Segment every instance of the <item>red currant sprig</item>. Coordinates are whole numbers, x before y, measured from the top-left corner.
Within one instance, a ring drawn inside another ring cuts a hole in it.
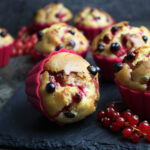
[[[34,46],[37,41],[37,35],[35,34],[30,35],[28,31],[28,27],[24,26],[23,27],[22,26],[18,32],[17,37],[17,38],[15,42],[14,47],[11,53],[11,56],[17,56],[25,54],[27,54],[31,53],[32,50]]]
[[[131,139],[132,142],[137,143],[142,138],[140,137],[145,137],[150,143],[150,125],[147,121],[143,121],[139,123],[139,117],[131,112],[129,109],[123,112],[119,112],[117,108],[117,104],[115,102],[111,102],[113,103],[108,104],[106,108],[106,110],[100,110],[97,115],[98,119],[104,127],[109,127],[113,132],[117,132],[122,130],[122,133],[125,138],[130,139]]]

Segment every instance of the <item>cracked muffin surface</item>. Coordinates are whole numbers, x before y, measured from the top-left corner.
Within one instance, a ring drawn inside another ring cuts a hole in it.
[[[54,4],[50,4],[44,7],[39,9],[36,13],[33,19],[34,22],[39,23],[45,24],[45,23],[49,24],[61,22],[65,22],[69,21],[72,17],[72,14],[70,10],[65,7],[62,3],[52,3]]]
[[[131,52],[128,52],[126,56],[123,61],[123,63],[116,64],[114,67],[115,72],[115,77],[116,81],[120,83],[122,85],[128,88],[129,88],[140,91],[145,91],[150,92],[150,47],[146,46],[145,47],[141,47],[136,49]]]
[[[144,26],[138,27],[130,26],[127,21],[125,21],[116,24],[104,30],[93,40],[92,45],[92,49],[94,53],[98,56],[102,56],[112,58],[119,58],[123,59],[125,57],[126,53],[135,49],[136,48],[144,46],[150,46],[150,34],[149,30],[145,27]]]
[[[38,33],[38,41],[35,46],[35,50],[39,52],[41,52],[47,54],[51,53],[51,52],[60,50],[61,48],[65,48],[69,50],[73,50],[77,52],[78,53],[82,52],[87,50],[89,45],[88,42],[88,41],[84,35],[76,28],[65,24],[63,23],[59,23],[55,24],[50,27],[43,30],[39,32]]]
[[[75,17],[74,22],[76,24],[78,24],[82,26],[91,27],[95,28],[104,27],[108,26],[114,22],[114,21],[111,16],[107,13],[96,8],[86,7]]]
[[[95,67],[95,72],[92,72],[90,68],[92,67],[89,63],[80,56],[79,56],[75,54],[64,52],[62,52],[52,56],[51,57],[44,65],[44,70],[41,74],[40,77],[40,86],[39,91],[44,109],[46,110],[50,117],[54,118],[57,121],[63,123],[72,123],[80,120],[84,118],[95,111],[96,110],[96,106],[99,99],[99,92],[98,73]]]

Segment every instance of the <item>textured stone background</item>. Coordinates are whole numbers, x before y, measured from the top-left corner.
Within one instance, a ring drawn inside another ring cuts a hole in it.
[[[150,8],[149,10],[150,1],[148,0],[143,0],[145,1],[139,0],[60,0],[61,3],[62,2],[70,9],[71,9],[75,16],[83,7],[87,6],[91,6],[99,8],[106,11],[112,15],[117,22],[123,20],[128,20],[132,23],[130,24],[139,25],[144,25],[149,26]],[[23,25],[30,24],[34,13],[35,13],[37,9],[44,6],[49,3],[54,2],[58,2],[59,0],[0,0],[0,26],[5,27],[11,34],[15,36],[19,28]],[[30,56],[19,56],[21,57],[17,57],[11,58],[10,63],[4,68],[0,69],[0,105],[3,104],[9,99],[16,89],[25,78],[28,71],[35,63],[32,61]]]

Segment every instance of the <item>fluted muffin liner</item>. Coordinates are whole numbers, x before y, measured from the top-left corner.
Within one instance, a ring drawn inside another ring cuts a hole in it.
[[[75,27],[82,31],[83,31],[84,34],[91,43],[93,39],[99,34],[100,30],[102,30],[113,25],[115,22],[114,20],[110,25],[103,27],[95,28],[97,27],[93,28],[95,27],[91,27],[83,26],[79,24],[75,24]]]
[[[101,76],[105,79],[109,81],[114,81],[114,74],[113,67],[115,63],[123,62],[122,61],[122,59],[118,58],[110,58],[96,55],[93,51],[92,49],[91,52],[91,53],[94,59],[94,60],[99,67],[101,68]]]
[[[32,51],[34,54],[33,59],[37,61],[41,60],[49,55],[50,54],[44,54],[46,53],[39,52],[33,49]],[[89,48],[89,47],[88,45],[87,49],[83,50],[83,51],[78,53],[78,52],[75,53],[83,57],[84,58],[85,58]],[[70,51],[69,49],[68,51]]]
[[[45,28],[52,26],[52,25],[56,23],[41,23],[33,22],[32,25],[32,32],[37,32]],[[68,24],[70,22],[68,21],[64,22],[62,22]]]
[[[40,111],[50,120],[59,123],[57,124],[61,124],[57,121],[56,121],[54,116],[51,116],[47,113],[42,104],[42,100],[39,93],[40,83],[40,79],[39,81],[40,75],[43,71],[44,65],[50,58],[52,56],[61,52],[65,52],[72,53],[76,54],[76,52],[71,50],[62,49],[58,51],[55,51],[50,54],[44,59],[37,63],[28,74],[25,83],[26,81],[26,87],[25,91],[26,89],[27,100],[36,108]]]
[[[12,50],[14,44],[14,40],[11,44],[1,47],[0,48],[0,68],[6,66],[8,63],[10,58],[10,54]]]
[[[128,88],[123,86],[117,81],[115,81],[122,97],[127,107],[133,111],[135,113],[145,119],[150,119],[150,93],[148,92],[139,91]]]

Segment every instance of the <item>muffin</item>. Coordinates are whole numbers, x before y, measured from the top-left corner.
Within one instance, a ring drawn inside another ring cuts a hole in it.
[[[61,48],[65,48],[69,50],[73,50],[83,57],[85,57],[89,46],[88,41],[85,36],[74,27],[67,25],[63,23],[59,23],[55,24],[50,27],[38,32],[37,34],[38,40],[34,47],[35,51],[35,52],[39,58],[40,59],[46,56],[51,52],[60,50]]]
[[[36,13],[33,19],[33,29],[36,31],[38,31],[50,26],[55,23],[57,23],[62,22],[67,23],[71,20],[72,16],[72,14],[70,10],[65,7],[62,3],[53,3],[48,5],[43,8],[39,9]]]
[[[12,50],[12,48],[14,44],[14,40],[12,36],[8,33],[6,29],[2,28],[0,28],[0,68],[3,67],[8,64],[10,56],[10,54]]]
[[[110,15],[105,12],[98,9],[96,8],[86,7],[75,17],[74,22],[75,26],[80,30],[83,31],[87,38],[91,41],[92,41],[95,36],[98,35],[98,34],[101,30],[106,28],[112,25],[113,23],[114,25],[114,21],[113,19]]]
[[[138,114],[145,118],[150,119],[150,72],[150,47],[148,46],[144,46],[146,47],[141,47],[136,49],[131,52],[128,52],[122,63],[118,63],[114,65],[115,76],[115,80],[122,96],[127,106],[137,114]]]
[[[114,25],[108,28],[103,31],[93,40],[92,45],[92,52],[91,50],[94,59],[97,64],[101,69],[102,76],[106,79],[111,81],[115,80],[114,79],[113,67],[114,63],[122,62],[123,59],[127,53],[128,52],[133,50],[136,48],[144,46],[149,46],[150,44],[150,34],[149,30],[145,27],[144,26],[138,27],[134,27],[129,25],[128,22],[124,21]]]
[[[52,121],[56,122],[59,124],[63,124],[76,122],[82,119],[91,114],[96,110],[96,106],[99,99],[99,89],[98,74],[99,68],[92,66],[84,59],[73,51],[70,51],[63,49],[62,50],[53,52],[47,57],[38,63],[28,74],[26,81],[26,91],[28,100],[37,108],[47,117]]]

